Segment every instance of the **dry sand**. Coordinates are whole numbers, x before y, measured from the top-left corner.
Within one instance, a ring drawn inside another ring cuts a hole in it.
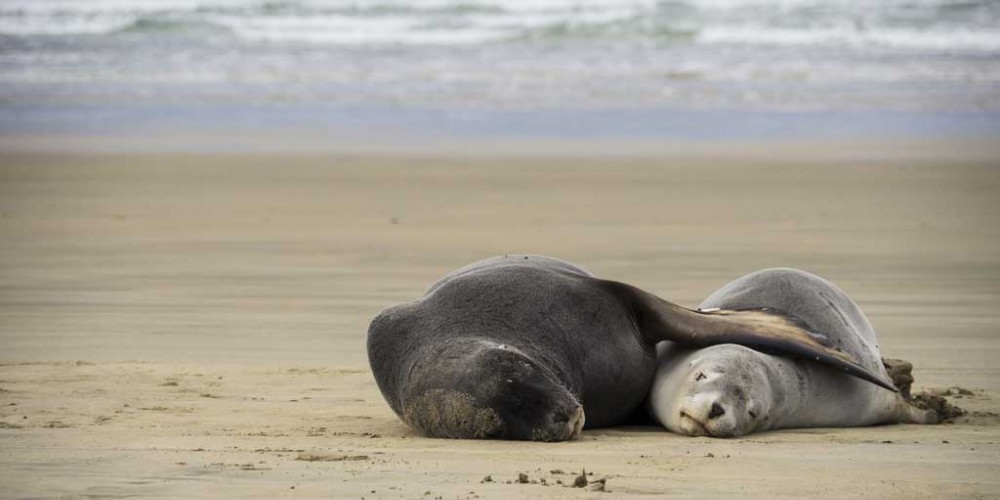
[[[705,496],[927,498],[1000,496],[1000,181],[1000,155],[995,146],[958,144],[869,149],[844,144],[807,148],[775,148],[606,157],[493,158],[469,156],[86,154],[0,153],[0,497],[232,497],[342,497],[397,498]],[[951,425],[774,431],[732,440],[679,437],[650,426],[592,430],[575,442],[553,444],[435,440],[418,437],[394,417],[374,386],[363,352],[367,322],[382,307],[414,299],[442,273],[485,256],[519,252],[549,254],[572,260],[602,276],[627,281],[689,307],[733,277],[767,266],[796,266],[827,276],[856,298],[881,334],[884,354],[915,362],[916,388],[962,386],[975,392],[952,401],[975,413]],[[607,481],[605,492],[565,487],[582,468]],[[528,484],[508,484],[525,472]]]

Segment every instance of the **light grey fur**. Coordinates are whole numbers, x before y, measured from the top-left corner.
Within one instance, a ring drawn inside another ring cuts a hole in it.
[[[906,403],[900,395],[847,375],[833,368],[812,362],[767,354],[734,344],[724,344],[698,349],[685,348],[670,341],[658,344],[658,369],[649,400],[651,412],[667,429],[681,434],[732,437],[769,429],[797,427],[837,426],[859,426],[898,422],[931,423],[936,419],[931,413],[918,410]],[[700,308],[747,309],[769,308],[791,315],[804,322],[812,332],[825,332],[824,343],[840,349],[853,356],[866,368],[886,378],[876,333],[857,305],[840,289],[823,278],[796,269],[768,269],[744,276],[724,286],[701,303]]]

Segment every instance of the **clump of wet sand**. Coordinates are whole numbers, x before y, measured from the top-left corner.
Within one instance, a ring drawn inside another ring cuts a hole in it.
[[[969,390],[956,387],[945,391],[926,390],[912,396],[909,400],[910,404],[922,410],[930,410],[936,414],[940,423],[947,423],[952,422],[957,418],[966,415],[967,411],[960,407],[949,402],[944,396],[947,395],[972,395],[973,393]]]

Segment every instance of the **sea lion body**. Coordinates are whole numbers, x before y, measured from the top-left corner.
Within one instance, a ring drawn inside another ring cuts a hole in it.
[[[804,360],[772,355],[729,343],[694,350],[669,341],[658,344],[658,367],[649,403],[652,413],[667,429],[681,434],[731,437],[776,428],[861,426],[888,423],[933,423],[935,415],[911,407],[900,395],[846,375],[837,369]],[[736,310],[770,308],[792,316],[805,323],[811,332],[823,332],[823,342],[849,354],[868,370],[888,379],[875,330],[859,308],[843,291],[823,278],[796,269],[769,269],[750,274],[727,284],[702,302],[700,309],[724,308]]]
[[[373,323],[371,331],[395,330],[395,335],[370,336],[371,363],[379,386],[393,410],[409,424],[430,434],[448,437],[502,437],[513,439],[562,440],[578,436],[585,419],[587,428],[611,425],[629,416],[645,399],[655,368],[655,353],[643,344],[628,311],[617,298],[594,287],[591,273],[559,259],[536,256],[505,256],[482,261],[452,272],[433,285],[421,300],[386,310]],[[429,406],[467,411],[466,402],[495,414],[490,425],[469,428]],[[517,426],[518,415],[504,414],[506,409],[543,405],[536,426]],[[519,364],[525,371],[517,377],[498,378],[494,375]],[[493,386],[486,396],[470,397],[476,390]],[[556,403],[542,404],[547,397]],[[585,405],[585,417],[579,410]]]

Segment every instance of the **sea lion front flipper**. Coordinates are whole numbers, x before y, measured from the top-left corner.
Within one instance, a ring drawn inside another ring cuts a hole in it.
[[[851,375],[898,393],[893,384],[865,368],[852,356],[847,353],[822,344],[817,340],[827,336],[810,333],[800,321],[772,310],[728,310],[724,309],[701,311],[691,310],[671,303],[633,286],[609,280],[598,280],[601,286],[621,300],[630,308],[642,336],[648,347],[660,341],[667,340],[696,347],[728,343],[738,344],[768,353],[806,358],[835,367]]]

